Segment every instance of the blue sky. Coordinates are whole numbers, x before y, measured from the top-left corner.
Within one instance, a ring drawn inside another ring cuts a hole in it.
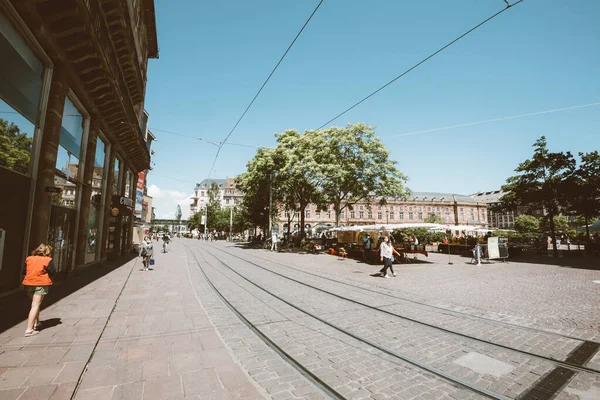
[[[600,31],[596,22],[600,13],[600,2],[592,0],[524,0],[331,124],[339,126],[361,121],[374,126],[414,191],[434,191],[466,194],[499,188],[520,162],[532,155],[532,143],[542,135],[547,136],[551,150],[588,151],[600,149],[600,105],[439,131],[400,136],[407,133],[503,117],[600,102]],[[179,203],[186,218],[194,183],[207,177],[217,148],[213,145],[157,131],[164,130],[216,141],[223,140],[316,5],[319,0],[225,0],[217,2],[182,0],[175,6],[167,0],[155,0],[160,59],[150,61],[146,101],[151,126],[159,140],[154,146],[156,165],[147,178],[159,217],[172,217]],[[503,0],[426,0],[414,2],[391,0],[326,0],[229,140],[233,143],[260,146],[275,145],[274,133],[293,128],[300,131],[317,128],[340,112],[459,35],[504,7]],[[232,177],[243,171],[256,149],[225,145],[216,164],[213,177]]]

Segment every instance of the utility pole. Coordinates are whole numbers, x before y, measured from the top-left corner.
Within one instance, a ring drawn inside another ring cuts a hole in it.
[[[233,206],[231,206],[230,209],[230,228],[229,235],[231,241],[232,233],[232,222],[233,210]]]
[[[272,173],[271,171],[270,178],[269,205],[269,223],[268,232],[269,236],[272,236]]]
[[[208,206],[206,206],[205,210],[206,210],[205,216],[204,231],[205,236],[207,232],[208,215]]]

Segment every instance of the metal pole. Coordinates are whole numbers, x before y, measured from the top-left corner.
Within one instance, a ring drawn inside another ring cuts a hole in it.
[[[208,216],[208,208],[206,205],[205,211],[206,209],[205,217],[204,232],[205,236],[207,232]]]
[[[229,237],[231,241],[232,233],[232,220],[233,210],[233,206],[231,206],[230,209],[230,226]]]
[[[269,201],[269,220],[268,235],[271,236],[272,236],[272,172],[270,175],[270,182]]]

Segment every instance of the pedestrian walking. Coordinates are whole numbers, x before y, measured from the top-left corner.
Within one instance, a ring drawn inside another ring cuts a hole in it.
[[[388,267],[395,278],[396,274],[393,270],[393,266],[394,254],[401,256],[394,248],[389,241],[389,238],[386,236],[380,246],[380,259],[383,263],[383,267],[380,271],[380,275],[385,278],[391,277],[387,274]]]
[[[142,271],[148,271],[151,261],[153,257],[153,246],[150,239],[147,235],[142,242],[140,246],[140,251],[139,256],[142,257],[143,266]]]
[[[366,232],[363,238],[363,261],[366,261],[368,258],[368,256],[371,251],[372,244],[372,240],[369,234],[367,233]]]
[[[25,336],[28,337],[39,334],[41,325],[39,320],[40,308],[43,301],[44,297],[48,292],[48,288],[53,284],[52,276],[55,272],[55,267],[51,257],[52,249],[50,245],[42,243],[26,259],[22,283],[26,293],[31,300],[31,304]]]
[[[278,236],[276,232],[273,232],[272,234],[272,238],[271,251],[277,251],[278,241]]]

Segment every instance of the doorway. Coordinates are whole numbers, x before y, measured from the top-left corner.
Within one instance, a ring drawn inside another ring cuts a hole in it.
[[[75,246],[75,230],[76,210],[64,207],[53,205],[51,211],[50,224],[48,236],[48,240],[53,248],[53,259],[58,272],[67,272],[71,269],[73,258],[73,254]]]

